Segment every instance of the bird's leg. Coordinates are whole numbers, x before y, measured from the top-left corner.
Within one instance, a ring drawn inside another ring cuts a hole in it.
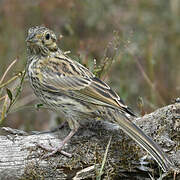
[[[57,127],[50,130],[51,133],[55,132],[63,128],[64,128],[64,127],[67,122],[65,121],[63,122]]]
[[[43,146],[45,145],[38,144],[39,147],[47,151],[49,151],[51,152],[43,156],[43,158],[46,158],[51,156],[58,152],[59,152],[64,155],[70,157],[72,157],[72,155],[64,151],[62,151],[63,146],[70,140],[73,135],[77,132],[78,128],[75,128],[71,130],[71,131],[60,144],[58,147],[54,148],[53,147],[51,148]]]
[[[53,133],[61,129],[66,125],[64,124],[68,122],[65,122],[67,121],[63,122],[57,127],[50,130],[42,131],[40,132],[36,131],[32,131],[28,134],[34,135],[34,134],[38,135],[50,133]]]

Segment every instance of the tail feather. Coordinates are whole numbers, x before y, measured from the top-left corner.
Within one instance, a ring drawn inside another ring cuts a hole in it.
[[[151,138],[144,134],[144,132],[138,127],[134,124],[126,117],[118,116],[116,119],[118,123],[119,124],[121,129],[127,134],[143,148],[153,157],[162,169],[165,173],[166,172],[170,169],[174,167],[174,165],[163,151]]]

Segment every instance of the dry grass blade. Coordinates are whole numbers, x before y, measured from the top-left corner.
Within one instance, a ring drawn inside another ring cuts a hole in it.
[[[106,150],[104,156],[102,163],[101,168],[98,175],[97,174],[96,180],[101,180],[101,177],[103,173],[103,168],[104,170],[105,163],[107,159],[107,156],[110,145],[112,137],[110,137]]]
[[[8,95],[6,95],[5,98],[2,108],[1,116],[0,123],[1,124],[2,124],[4,119],[5,119],[7,113],[5,112],[7,112],[8,100]]]
[[[19,77],[21,77],[20,84],[15,87],[12,89],[10,89],[6,88],[6,92],[7,94],[1,97],[0,96],[0,101],[4,100],[4,102],[2,106],[2,108],[0,120],[0,124],[2,124],[7,115],[10,111],[11,108],[14,104],[19,96],[19,95],[21,91],[25,76],[26,73],[25,70],[24,71],[19,73],[15,76],[0,86],[0,88],[2,88]],[[12,62],[11,64],[8,68],[1,79],[1,83],[3,80],[10,68],[11,65],[12,68],[12,66],[15,62],[15,60],[13,64]],[[16,88],[16,90],[15,94],[11,92],[15,90]]]
[[[6,95],[2,96],[4,97],[0,97],[0,101],[1,101],[6,98]]]
[[[25,69],[24,71],[19,73],[13,77],[3,84],[0,85],[0,89],[6,86],[10,83],[17,79],[18,77],[23,76],[21,75],[25,73]]]
[[[156,89],[154,84],[147,75],[144,70],[140,63],[139,64],[138,57],[134,57],[136,58],[132,58],[136,61],[135,62],[137,65],[144,78],[148,84],[157,96],[159,99],[159,101],[163,104],[165,104],[165,102],[161,96],[157,91],[157,89]]]
[[[9,71],[12,67],[17,61],[19,59],[16,58],[8,67],[4,73],[0,81],[0,85],[1,84]]]
[[[17,88],[17,89],[16,93],[14,97],[11,101],[9,107],[7,109],[7,114],[9,112],[11,107],[13,106],[19,96],[21,92],[24,80],[26,73],[25,69],[23,72],[19,73],[22,77],[19,85]]]

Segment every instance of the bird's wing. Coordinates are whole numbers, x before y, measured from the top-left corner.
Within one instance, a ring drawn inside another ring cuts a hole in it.
[[[41,83],[50,91],[55,91],[57,92],[61,90],[61,91],[68,92],[68,96],[73,96],[78,99],[99,105],[109,106],[120,109],[121,111],[129,113],[130,115],[134,115],[134,113],[127,107],[116,93],[105,83],[99,79],[94,76],[89,70],[80,64],[63,55],[58,56],[46,58],[43,62],[44,63],[39,62],[39,70],[44,72],[39,74],[41,74]]]

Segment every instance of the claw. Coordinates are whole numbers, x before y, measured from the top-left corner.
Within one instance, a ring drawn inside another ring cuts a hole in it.
[[[44,154],[42,158],[45,159],[51,156],[52,156],[58,152],[62,153],[61,154],[70,158],[72,157],[72,154],[66,152],[62,150],[61,151],[62,147],[60,148],[61,147],[55,148],[51,147],[53,148],[47,147],[41,144],[37,144],[37,146],[45,150],[50,152],[51,153],[47,153],[45,156]]]
[[[64,155],[71,158],[72,156],[73,155],[62,150],[63,147],[67,142],[75,133],[77,130],[78,129],[73,129],[66,137],[57,148],[49,147],[45,146],[41,144],[37,144],[37,146],[45,150],[51,152],[43,156],[43,158],[47,158],[51,156],[52,156],[58,152],[59,152]]]

